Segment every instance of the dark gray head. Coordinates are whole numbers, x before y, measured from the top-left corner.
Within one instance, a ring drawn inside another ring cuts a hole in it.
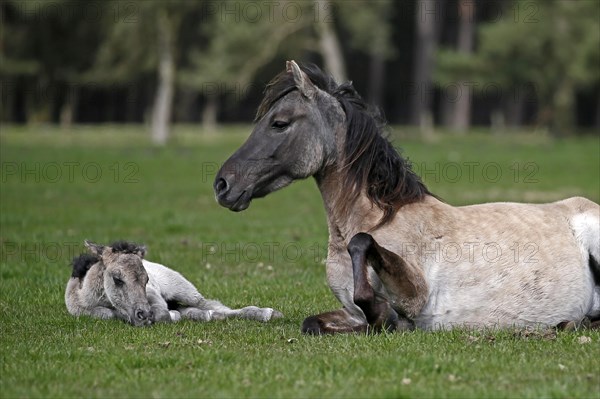
[[[377,109],[367,106],[350,82],[338,85],[333,79],[316,67],[308,66],[299,67],[293,60],[286,63],[286,70],[274,78],[268,85],[256,118],[257,124],[248,139],[225,163],[217,174],[214,185],[217,202],[233,211],[241,211],[247,208],[253,198],[262,197],[289,184],[294,180],[310,176],[323,177],[333,169],[340,180],[343,201],[338,205],[343,213],[360,195],[365,194],[372,203],[384,212],[378,226],[388,223],[400,207],[406,204],[422,200],[429,192],[406,160],[402,158],[383,134],[384,122]]]
[[[293,180],[305,178],[316,174],[335,159],[336,145],[334,131],[342,126],[344,119],[343,110],[334,97],[317,87],[306,74],[293,60],[287,63],[286,71],[277,76],[267,87],[265,98],[257,114],[257,123],[247,142],[229,158],[216,176],[214,187],[218,203],[234,211],[241,211],[247,208],[253,198],[261,197],[290,184]],[[333,81],[324,84],[334,85]]]
[[[85,245],[93,255],[97,256],[104,266],[103,281],[103,287],[107,298],[122,319],[136,326],[147,325],[153,323],[153,317],[146,293],[146,286],[148,282],[148,275],[143,265],[142,260],[145,254],[145,247],[123,241],[117,242],[109,246],[99,245],[85,240]]]

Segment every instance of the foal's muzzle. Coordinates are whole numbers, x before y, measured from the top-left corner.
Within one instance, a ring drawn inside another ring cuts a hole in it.
[[[135,312],[135,320],[133,324],[138,325],[148,325],[153,323],[154,321],[154,315],[152,311],[150,310],[146,310],[142,308],[138,308]]]

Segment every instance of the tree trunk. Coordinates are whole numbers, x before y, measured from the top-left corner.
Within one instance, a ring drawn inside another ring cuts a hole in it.
[[[411,101],[411,113],[410,120],[411,124],[420,126],[423,134],[430,132],[430,126],[432,119],[431,102],[432,104],[432,75],[434,64],[434,57],[437,45],[436,25],[441,21],[441,11],[442,1],[430,0],[418,0],[416,6],[417,8],[415,13],[417,34],[414,57],[413,82],[414,87],[413,94]]]
[[[68,91],[65,99],[60,111],[60,125],[62,129],[66,130],[70,129],[75,119],[75,114],[78,101],[79,90],[74,84],[71,91]]]
[[[209,94],[206,98],[206,102],[203,109],[202,114],[202,128],[204,133],[208,134],[212,134],[216,132],[217,128],[218,101],[217,95],[213,94]]]
[[[596,130],[600,130],[600,94],[597,94],[596,103],[596,107],[595,124]]]
[[[188,123],[192,122],[196,119],[197,115],[197,107],[196,102],[198,95],[198,91],[187,88],[182,88],[178,97],[175,102],[175,116],[176,120],[180,122],[183,121]]]
[[[328,71],[338,83],[347,81],[346,69],[340,44],[332,22],[325,20],[326,16],[331,14],[330,11],[333,6],[329,0],[315,0],[315,6],[319,13],[317,28],[319,36],[319,44],[320,50],[325,62],[325,66]]]
[[[384,57],[378,53],[372,53],[370,57],[369,74],[369,81],[368,94],[370,103],[383,108],[383,85],[385,73],[385,66]]]
[[[457,49],[459,53],[469,54],[473,52],[474,42],[474,29],[475,7],[475,1],[469,0],[459,0],[458,4],[459,10],[459,23],[458,42]],[[461,89],[461,95],[457,98],[452,126],[452,129],[464,135],[470,126],[471,110],[472,88],[466,85],[466,81],[462,80],[457,83]]]
[[[443,125],[460,134],[465,134],[470,126],[472,94],[472,85],[460,78],[455,84],[446,88],[448,90],[442,98],[441,107],[441,119]],[[469,54],[473,52],[474,42],[474,36],[475,2],[471,0],[459,0],[457,4],[458,8],[458,35],[456,48],[458,53]],[[457,93],[450,92],[452,86],[457,88]]]
[[[153,144],[164,145],[168,141],[175,79],[175,69],[173,51],[173,39],[172,26],[166,10],[160,10],[158,17],[158,28],[159,33],[158,52],[159,59],[158,64],[158,88],[155,96],[151,127]]]
[[[575,92],[573,83],[570,78],[564,78],[558,88],[553,97],[553,112],[551,116],[550,129],[551,134],[556,137],[563,137],[568,135],[572,135],[575,127],[575,113],[574,109],[575,101]]]
[[[526,93],[519,92],[512,96],[507,94],[505,102],[504,111],[504,117],[507,127],[511,128],[515,128],[519,127],[523,125],[524,110]]]

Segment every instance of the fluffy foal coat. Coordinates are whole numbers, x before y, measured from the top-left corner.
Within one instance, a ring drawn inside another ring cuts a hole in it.
[[[91,253],[81,255],[73,260],[73,271],[66,288],[65,300],[68,311],[75,316],[86,315],[104,319],[117,318],[137,326],[148,325],[154,322],[176,322],[183,318],[201,321],[217,320],[232,317],[237,317],[257,320],[265,322],[284,315],[271,308],[261,308],[250,306],[239,309],[232,309],[215,300],[206,299],[198,291],[195,286],[179,273],[163,265],[144,260],[145,247],[135,244],[121,241],[108,246],[99,245],[86,241],[85,244]]]

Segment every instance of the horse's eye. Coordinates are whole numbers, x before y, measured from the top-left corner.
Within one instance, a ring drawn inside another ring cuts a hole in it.
[[[120,286],[119,287],[124,285],[125,284],[123,280],[117,277],[113,277],[113,280],[116,286]]]
[[[275,120],[272,124],[271,128],[278,130],[283,130],[289,126],[289,122],[282,121],[278,120]]]

